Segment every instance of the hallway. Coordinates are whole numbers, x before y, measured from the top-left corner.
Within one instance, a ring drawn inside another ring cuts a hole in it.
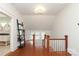
[[[18,49],[16,51],[8,53],[6,56],[67,56],[65,55],[70,56],[70,54],[65,52],[50,52],[52,51],[48,52],[46,48],[37,47],[39,48],[35,47],[37,48],[35,48],[31,45],[29,41],[27,43],[26,41],[26,46],[24,48]]]

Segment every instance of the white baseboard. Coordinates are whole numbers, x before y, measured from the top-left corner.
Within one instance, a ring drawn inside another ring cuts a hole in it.
[[[73,49],[69,48],[68,51],[72,56],[79,56],[79,52]]]
[[[17,46],[13,48],[9,51],[14,52],[16,50],[17,50],[18,47]]]

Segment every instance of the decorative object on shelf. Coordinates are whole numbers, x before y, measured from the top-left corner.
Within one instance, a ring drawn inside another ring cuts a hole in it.
[[[9,33],[10,31],[10,27],[9,23],[3,22],[5,23],[0,23],[0,31],[1,33],[4,32],[2,33],[7,32]]]
[[[1,26],[3,27],[8,23],[4,22],[0,24],[2,25]]]
[[[7,22],[7,24],[5,24],[4,29],[4,31],[9,32],[10,30],[10,26]]]
[[[0,33],[3,29],[3,28],[0,23]]]

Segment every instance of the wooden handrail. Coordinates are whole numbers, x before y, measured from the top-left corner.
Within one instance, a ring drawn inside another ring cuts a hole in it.
[[[42,45],[44,49],[46,44],[48,45],[46,47],[49,52],[50,44],[49,43],[50,43],[50,40],[64,40],[65,43],[65,49],[67,51],[67,48],[68,48],[68,36],[67,35],[64,36],[65,38],[54,38],[52,39],[50,37],[49,35],[47,35],[46,34],[44,35],[44,39],[42,40],[42,43],[43,45]],[[33,34],[33,47],[35,47],[35,34]],[[47,43],[46,43],[47,42]]]
[[[48,39],[51,40],[66,40],[63,38],[54,38],[52,39]]]
[[[33,47],[35,47],[35,34],[33,34]]]
[[[55,38],[51,39],[49,35],[47,35],[47,48],[49,51],[50,45],[49,44],[50,42],[48,41],[53,40],[64,40],[65,44],[65,50],[67,53],[68,45],[68,35],[63,36],[66,38]]]

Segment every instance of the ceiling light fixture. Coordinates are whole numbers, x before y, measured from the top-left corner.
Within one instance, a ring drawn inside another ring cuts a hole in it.
[[[46,10],[43,6],[39,5],[41,6],[37,6],[34,10],[34,13],[37,14],[42,14],[46,12]]]

